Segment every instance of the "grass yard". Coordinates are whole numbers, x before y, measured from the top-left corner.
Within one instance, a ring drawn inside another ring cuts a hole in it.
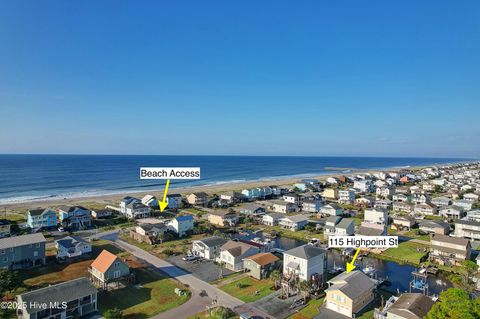
[[[323,305],[324,299],[325,298],[320,298],[318,299],[313,299],[308,302],[307,306],[301,309],[301,310],[294,314],[289,317],[289,319],[312,319],[320,313],[319,308]]]
[[[51,261],[45,266],[41,267],[22,270],[18,271],[25,285],[31,289],[35,289],[62,282],[82,277],[88,277],[88,267],[93,261],[96,256],[104,249],[121,256],[123,258],[129,255],[107,241],[100,240],[92,242],[92,257],[88,259],[84,259],[76,262],[61,264]],[[48,250],[49,255],[54,251]]]
[[[136,269],[136,285],[128,285],[117,290],[106,292],[102,292],[99,296],[99,309],[101,313],[112,308],[118,308],[123,311],[124,318],[133,319],[142,318],[148,318],[157,314],[179,306],[189,299],[189,295],[181,296],[175,295],[175,288],[187,289],[183,285],[172,279],[162,276],[151,270],[143,269]]]
[[[385,259],[390,259],[399,262],[407,263],[415,265],[419,265],[422,259],[428,253],[422,250],[427,247],[424,245],[407,241],[401,242],[397,248],[391,248],[387,250],[381,254],[376,256],[380,258],[385,257]]]
[[[253,278],[249,277],[245,277],[240,279],[219,287],[220,289],[237,298],[245,302],[253,302],[266,296],[274,292],[271,288],[274,286],[273,281],[269,279],[263,280],[257,280]]]

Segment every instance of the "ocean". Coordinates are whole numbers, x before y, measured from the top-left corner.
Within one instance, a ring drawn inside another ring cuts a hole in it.
[[[183,186],[206,185],[252,181],[269,180],[293,177],[309,177],[332,173],[349,173],[351,169],[370,169],[393,168],[451,163],[468,161],[468,159],[434,158],[392,158],[370,157],[292,157],[270,156],[144,156],[102,155],[0,155],[0,204],[55,198],[70,198],[141,191],[163,190],[164,181],[139,180],[139,167],[201,167],[201,180],[171,180],[171,186]]]

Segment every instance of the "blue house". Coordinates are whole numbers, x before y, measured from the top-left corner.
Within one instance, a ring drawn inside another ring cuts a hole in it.
[[[36,230],[43,228],[54,227],[58,224],[56,212],[52,210],[47,208],[48,209],[32,209],[28,210],[27,215],[27,224],[31,229]]]

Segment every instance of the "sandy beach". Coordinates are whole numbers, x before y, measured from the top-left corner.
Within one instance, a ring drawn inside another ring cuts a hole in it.
[[[157,189],[159,190],[135,192],[124,192],[116,194],[66,198],[52,198],[33,201],[7,203],[0,205],[0,211],[7,210],[7,214],[10,213],[16,214],[21,213],[25,213],[28,209],[40,207],[55,209],[62,205],[81,205],[91,209],[97,209],[104,208],[108,205],[114,206],[118,206],[121,199],[126,196],[134,196],[140,198],[147,194],[151,194],[161,198],[163,195],[163,189]],[[249,188],[273,185],[282,186],[290,186],[299,180],[307,178],[291,177],[293,178],[284,178],[242,182],[199,186],[175,187],[170,188],[169,193],[181,193],[183,196],[193,192],[205,192],[208,194],[219,194],[230,191],[240,191],[245,188]],[[383,169],[365,169],[367,170],[358,169],[350,171],[347,175],[385,171],[395,172],[401,170],[401,168],[387,168]],[[321,175],[308,177],[317,179],[321,181],[333,176],[338,176],[343,175],[338,173],[329,173]],[[410,167],[409,170],[417,170],[423,167]]]

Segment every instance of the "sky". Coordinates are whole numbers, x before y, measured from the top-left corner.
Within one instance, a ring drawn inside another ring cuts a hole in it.
[[[231,1],[188,0],[182,1],[42,1],[2,0],[0,7],[0,153],[109,154],[288,155],[462,157],[480,158],[480,2],[476,0],[456,1],[352,1],[263,1],[253,0]]]

